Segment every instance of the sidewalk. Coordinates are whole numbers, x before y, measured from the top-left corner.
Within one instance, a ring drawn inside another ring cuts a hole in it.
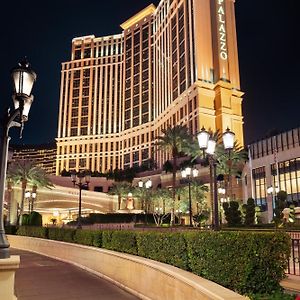
[[[280,284],[286,291],[298,294],[300,294],[300,276],[290,275],[288,275],[288,277],[284,279],[280,282]]]
[[[20,255],[21,261],[20,268],[16,271],[15,286],[15,294],[19,300],[77,300],[81,299],[88,300],[132,300],[139,299],[111,283],[75,266],[37,254],[10,248],[11,255]]]

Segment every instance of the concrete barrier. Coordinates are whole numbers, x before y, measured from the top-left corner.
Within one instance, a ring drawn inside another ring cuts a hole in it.
[[[236,293],[217,284],[188,272],[172,266],[151,260],[136,256],[103,249],[80,245],[62,242],[43,239],[19,236],[8,236],[11,247],[34,252],[73,264],[109,280],[110,281],[142,299],[177,300],[197,299],[210,300],[245,300],[246,298]]]

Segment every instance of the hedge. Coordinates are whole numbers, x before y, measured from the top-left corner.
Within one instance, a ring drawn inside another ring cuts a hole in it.
[[[188,268],[188,257],[187,255],[185,238],[183,233],[168,233],[168,234],[160,232],[140,232],[137,234],[137,238],[138,252],[139,256],[148,258],[165,263],[173,265],[182,269],[187,270]]]
[[[80,230],[60,228],[53,228],[31,227],[21,226],[16,234],[34,236],[94,246],[136,255],[169,264],[192,272],[242,294],[267,293],[280,289],[279,281],[284,278],[291,247],[290,237],[282,232],[240,232],[236,231],[206,232],[154,232],[100,230]]]
[[[28,226],[20,226],[17,231],[16,233],[17,235],[34,237],[43,238],[48,238],[48,228],[44,227]]]

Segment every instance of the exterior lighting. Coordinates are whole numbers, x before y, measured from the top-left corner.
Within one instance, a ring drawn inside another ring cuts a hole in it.
[[[193,177],[197,177],[199,172],[198,171],[197,169],[193,169],[190,167],[186,167],[185,169],[181,171],[181,176],[186,180],[188,184],[189,198],[189,212],[188,210],[189,216],[189,221],[191,227],[192,225],[192,207],[191,190],[191,180]]]
[[[225,150],[233,150],[234,146],[235,138],[235,134],[231,131],[230,130],[228,127],[224,133],[223,133],[222,137]]]
[[[207,148],[208,142],[210,135],[208,131],[207,132],[203,126],[200,132],[199,132],[197,136],[200,150],[206,150]]]
[[[12,96],[15,108],[12,112],[8,109],[2,119],[2,129],[0,141],[1,149],[0,178],[0,259],[5,259],[10,257],[9,250],[9,244],[6,237],[4,229],[4,221],[3,216],[4,204],[5,188],[7,164],[9,138],[9,131],[11,127],[20,127],[20,138],[23,129],[24,121],[27,121],[29,112],[33,99],[33,95],[31,94],[33,86],[36,80],[36,73],[31,69],[27,59],[18,64],[18,66],[11,71],[11,75],[13,82],[14,92]]]
[[[81,218],[81,213],[82,195],[82,189],[88,189],[89,184],[90,182],[90,178],[91,176],[89,172],[85,171],[77,173],[73,171],[72,173],[71,171],[71,179],[75,188],[76,185],[79,189],[79,203],[78,214],[77,229],[82,229]]]

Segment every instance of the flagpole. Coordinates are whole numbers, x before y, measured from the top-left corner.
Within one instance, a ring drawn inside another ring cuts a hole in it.
[[[254,199],[254,188],[253,183],[252,168],[252,159],[250,145],[248,145],[248,153],[249,161],[250,177],[251,193],[251,198]]]

